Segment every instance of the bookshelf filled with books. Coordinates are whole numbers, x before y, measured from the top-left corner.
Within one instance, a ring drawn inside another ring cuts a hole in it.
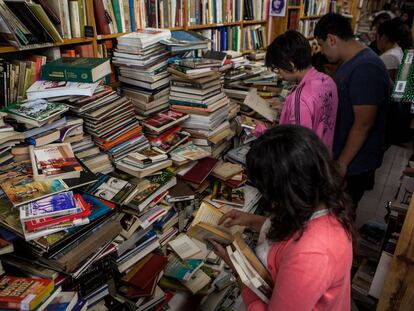
[[[13,1],[6,0],[1,3],[5,13],[0,14],[0,18],[5,21],[0,28],[0,34],[9,41],[0,42],[0,54],[11,53],[58,47],[62,49],[85,45],[90,49],[95,57],[100,55],[99,45],[106,40],[113,40],[129,32],[148,27],[161,28],[167,28],[172,31],[179,30],[190,30],[200,32],[204,30],[225,29],[229,27],[239,27],[239,32],[234,33],[240,36],[240,47],[245,46],[245,50],[253,50],[252,43],[244,44],[244,40],[252,40],[247,34],[251,28],[259,28],[265,34],[268,16],[267,2],[260,1],[261,5],[257,8],[252,4],[252,0],[243,1],[239,0],[201,1],[192,1],[176,0],[172,1],[154,0],[61,0],[55,1],[39,0],[29,4],[24,2],[26,13],[37,20],[36,21],[24,19],[12,13],[14,8]],[[41,29],[44,34],[36,33],[33,29]],[[209,40],[215,38],[210,36]]]
[[[352,26],[355,30],[359,17],[358,13],[363,4],[364,0],[353,1],[343,0],[332,1],[326,0],[301,0],[297,1],[293,0],[288,2],[286,8],[286,12],[284,16],[274,16],[269,18],[268,28],[270,41],[287,30],[297,30],[310,40],[314,39],[313,32],[317,22],[324,14],[331,12],[337,12],[351,19]]]

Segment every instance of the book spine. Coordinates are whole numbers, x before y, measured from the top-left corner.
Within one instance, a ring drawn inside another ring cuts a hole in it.
[[[62,10],[63,14],[63,18],[64,20],[62,21],[64,29],[65,37],[66,39],[70,39],[72,38],[71,25],[70,20],[69,5],[68,0],[59,0]]]
[[[85,0],[78,0],[79,15],[80,23],[80,37],[85,37],[85,30],[84,28],[87,23],[86,14]]]
[[[79,4],[77,0],[70,0],[69,3],[70,21],[72,37],[75,38],[80,38],[81,36],[80,22],[79,9]]]
[[[55,68],[51,66],[42,66],[41,78],[42,80],[61,81],[78,82],[89,83],[93,83],[92,71],[89,69],[70,67],[64,69],[60,68]]]
[[[120,7],[119,2],[121,0],[112,0],[112,7],[115,17],[118,33],[122,33],[123,32],[122,27],[122,23],[120,11]]]
[[[134,0],[127,0],[129,1],[129,5],[130,21],[131,32],[135,32],[136,28],[135,30],[135,13]]]

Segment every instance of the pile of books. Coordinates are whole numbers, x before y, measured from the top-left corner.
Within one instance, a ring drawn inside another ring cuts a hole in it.
[[[113,62],[119,69],[119,79],[123,84],[123,92],[131,101],[137,114],[144,118],[168,107],[168,98],[170,78],[167,70],[167,60],[169,56],[169,51],[159,42],[164,39],[168,39],[172,36],[169,30],[153,29],[147,29],[137,32],[128,34],[118,38],[118,44],[114,53]]]
[[[4,193],[0,200],[0,236],[13,242],[14,251],[0,254],[6,278],[26,276],[19,281],[33,284],[39,291],[30,288],[19,297],[20,302],[32,295],[31,310],[65,303],[68,310],[83,310],[90,307],[114,309],[121,308],[148,310],[152,308],[170,308],[181,301],[179,309],[188,310],[196,306],[185,305],[194,294],[203,297],[201,303],[211,305],[225,304],[229,296],[239,294],[224,262],[207,247],[206,238],[211,238],[226,244],[229,255],[246,285],[265,301],[269,299],[270,277],[242,239],[253,243],[251,234],[238,227],[230,229],[217,224],[219,218],[232,208],[252,213],[256,210],[260,196],[257,190],[248,184],[244,168],[245,157],[255,136],[253,132],[257,124],[271,124],[277,116],[261,92],[276,85],[275,76],[265,70],[259,55],[252,56],[252,61],[233,53],[205,52],[201,58],[194,49],[207,47],[207,42],[174,45],[174,36],[168,31],[149,29],[119,37],[114,63],[118,66],[122,82],[120,93],[101,83],[110,72],[109,61],[94,59],[63,59],[47,63],[22,98],[27,96],[28,100],[11,104],[0,114],[0,186]],[[237,98],[227,96],[228,90],[243,88],[244,96]],[[6,291],[0,291],[0,304],[10,302]],[[170,53],[165,46],[175,54],[168,64]],[[13,93],[13,101],[19,95],[18,91]],[[229,78],[237,73],[241,77]]]

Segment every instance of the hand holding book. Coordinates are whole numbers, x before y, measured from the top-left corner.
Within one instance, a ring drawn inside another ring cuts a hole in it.
[[[259,233],[262,226],[266,219],[266,217],[264,216],[251,214],[234,209],[232,210],[223,215],[218,222],[218,225],[223,225],[226,227],[231,227],[237,225],[247,227]]]

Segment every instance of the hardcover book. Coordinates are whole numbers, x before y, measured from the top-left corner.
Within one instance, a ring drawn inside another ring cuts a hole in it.
[[[33,310],[53,291],[54,285],[54,280],[44,279],[25,278],[17,277],[5,276],[0,279],[0,307],[8,309]]]
[[[42,66],[41,77],[42,80],[59,81],[64,81],[88,83],[93,83],[111,73],[110,60],[103,58],[68,58],[64,57],[57,60],[52,61]]]
[[[75,157],[71,147],[70,143],[62,143],[58,144],[52,144],[40,147],[36,147],[30,146],[30,154],[33,170],[33,176],[35,180],[39,180],[63,178],[79,178],[82,167]]]
[[[245,200],[244,189],[243,187],[237,188],[233,188],[223,183],[219,182],[215,182],[213,186],[212,196],[211,197],[212,201],[238,207],[243,207]]]

